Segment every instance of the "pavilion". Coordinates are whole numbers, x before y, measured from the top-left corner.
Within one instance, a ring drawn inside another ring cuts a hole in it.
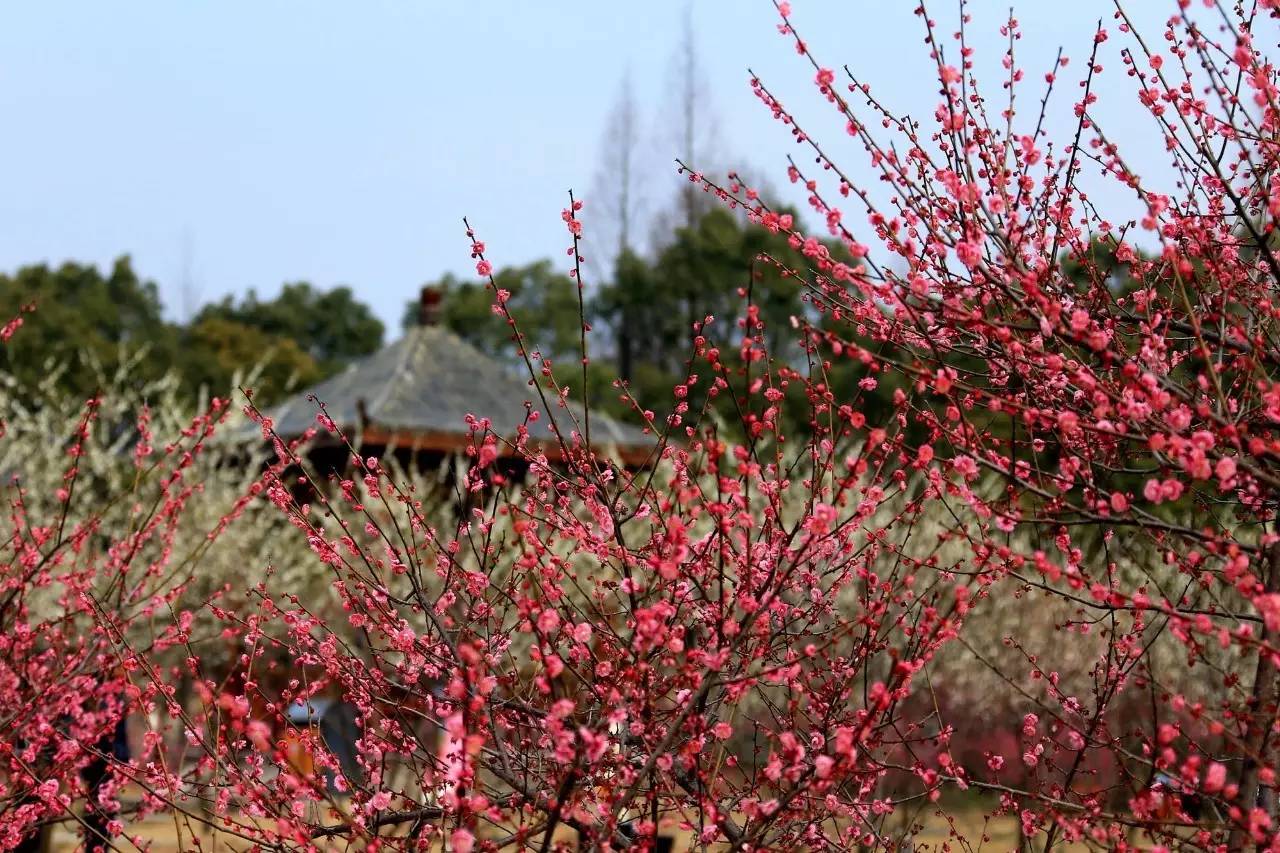
[[[391,345],[346,367],[342,372],[291,397],[269,411],[277,433],[288,440],[318,425],[319,403],[352,443],[377,455],[388,452],[416,465],[430,464],[462,449],[472,441],[465,416],[487,417],[498,436],[514,441],[519,425],[526,423],[529,403],[541,416],[529,426],[531,442],[554,461],[562,452],[536,388],[504,364],[487,355],[438,323],[441,294],[434,289],[423,289],[418,324]],[[658,440],[651,434],[603,415],[591,413],[590,435],[595,451],[631,468],[649,465]],[[562,408],[549,394],[550,414],[566,435],[583,424],[582,407],[571,404]],[[344,447],[322,430],[313,447],[312,458],[333,454],[335,463],[346,457]],[[509,445],[501,444],[503,454],[509,456]]]

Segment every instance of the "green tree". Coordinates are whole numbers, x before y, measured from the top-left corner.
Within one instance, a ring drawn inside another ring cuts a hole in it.
[[[178,330],[164,320],[156,284],[138,278],[128,256],[121,256],[106,274],[93,265],[68,262],[56,268],[41,264],[23,267],[11,275],[0,274],[0,315],[7,319],[17,314],[23,305],[34,304],[37,309],[26,318],[21,332],[0,349],[0,369],[30,388],[52,375],[63,391],[87,398],[97,391],[103,374],[110,375],[128,365],[129,381],[139,386],[162,375],[170,367],[177,352]]]
[[[199,320],[184,331],[185,356],[181,368],[185,383],[193,390],[203,388],[214,394],[228,393],[237,378],[250,383],[256,403],[267,404],[276,401],[299,387],[314,383],[321,378],[321,370],[313,356],[303,350],[293,338],[270,335],[259,328],[221,317],[211,316]],[[256,371],[256,376],[246,376],[251,371]]]
[[[600,288],[593,303],[593,315],[609,333],[617,375],[628,381],[633,395],[641,404],[658,412],[670,402],[672,386],[684,376],[692,353],[693,326],[710,314],[716,321],[706,332],[721,348],[723,361],[730,367],[737,357],[736,346],[743,333],[740,326],[749,302],[758,308],[771,354],[802,366],[791,318],[814,319],[814,312],[802,297],[814,264],[789,242],[789,236],[743,220],[723,208],[715,208],[698,217],[691,227],[676,228],[669,243],[649,262],[627,251],[619,254],[611,282]],[[826,247],[835,259],[847,259],[842,248],[833,242]],[[699,406],[700,394],[690,397],[691,410]]]
[[[669,407],[673,386],[684,377],[692,352],[693,324],[712,314],[717,320],[708,333],[721,347],[723,361],[732,365],[742,333],[739,323],[750,300],[760,311],[771,353],[802,364],[791,323],[792,317],[813,318],[815,313],[802,297],[813,265],[787,236],[747,222],[719,207],[698,217],[692,227],[675,229],[668,244],[650,261],[624,247],[617,256],[610,281],[590,289],[586,318],[595,328],[589,338],[592,359],[587,378],[590,400],[611,414],[629,417],[630,409],[611,386],[619,378],[627,382],[636,401],[658,412]],[[494,275],[495,286],[510,293],[508,305],[529,349],[553,360],[556,379],[577,393],[582,383],[579,303],[576,283],[547,259],[522,266],[504,268]],[[429,285],[443,291],[440,322],[482,350],[520,370],[518,354],[508,322],[493,311],[494,293],[484,282],[447,275]],[[407,329],[418,322],[419,303],[408,303],[402,321]],[[838,259],[846,259],[843,249],[836,243],[826,247]],[[701,398],[696,391],[689,404],[695,410]]]
[[[383,345],[384,327],[368,306],[357,300],[349,287],[341,286],[326,290],[317,289],[307,282],[286,283],[277,296],[269,300],[262,299],[252,288],[240,301],[227,297],[202,309],[192,323],[193,327],[214,318],[237,323],[260,331],[273,341],[288,339],[314,360],[318,377],[332,375],[353,359],[375,352]]]
[[[554,360],[576,359],[580,346],[579,304],[576,286],[570,277],[556,270],[551,261],[543,259],[524,266],[502,268],[493,275],[496,286],[510,294],[507,305],[530,349]],[[487,354],[505,360],[513,360],[518,357],[513,330],[505,319],[493,312],[494,292],[486,288],[486,282],[460,279],[449,273],[426,286],[440,289],[443,296],[440,323]],[[418,301],[407,304],[403,322],[406,329],[418,323]]]

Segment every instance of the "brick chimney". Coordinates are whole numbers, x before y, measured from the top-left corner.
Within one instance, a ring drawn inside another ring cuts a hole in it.
[[[443,294],[440,289],[428,286],[421,289],[418,317],[418,324],[425,327],[438,325],[440,317],[442,298]]]

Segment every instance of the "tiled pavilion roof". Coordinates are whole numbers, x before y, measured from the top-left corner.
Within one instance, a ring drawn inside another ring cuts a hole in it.
[[[419,325],[389,346],[348,366],[345,370],[279,404],[269,413],[280,436],[293,437],[317,425],[318,401],[323,402],[330,417],[344,432],[361,435],[365,442],[429,450],[458,449],[468,441],[466,414],[488,418],[498,435],[513,438],[526,417],[526,400],[542,412],[541,399],[533,386],[449,330],[436,325]],[[653,435],[594,412],[591,418],[591,440],[600,451],[614,451],[628,464],[642,463],[656,443]],[[531,437],[553,451],[557,446],[546,411],[530,428]],[[549,399],[556,422],[565,430],[573,430],[571,414],[582,424],[582,409],[574,405],[564,409]]]

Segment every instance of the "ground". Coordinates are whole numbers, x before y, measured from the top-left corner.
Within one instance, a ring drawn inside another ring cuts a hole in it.
[[[983,841],[983,816],[979,809],[966,809],[958,813],[955,826],[966,838],[970,846],[966,849],[952,842],[950,849],[1008,851],[1017,849],[1017,835],[1015,822],[1008,818],[993,820],[988,826],[988,841]],[[149,849],[153,853],[171,853],[185,848],[179,846],[174,821],[156,815],[132,830],[150,842]],[[946,822],[932,815],[920,817],[925,829],[915,837],[915,851],[941,851],[949,840]],[[230,836],[221,836],[215,841],[206,835],[201,844],[202,851],[244,851],[251,847],[248,843]],[[58,853],[71,853],[79,847],[72,826],[55,830],[52,849]],[[690,836],[686,833],[677,833],[676,853],[690,849]],[[132,851],[140,849],[123,839],[118,839],[115,846],[122,851]],[[565,834],[565,841],[571,843],[573,836],[571,832]],[[345,850],[343,845],[333,845],[332,850]],[[189,840],[185,849],[192,849]]]

